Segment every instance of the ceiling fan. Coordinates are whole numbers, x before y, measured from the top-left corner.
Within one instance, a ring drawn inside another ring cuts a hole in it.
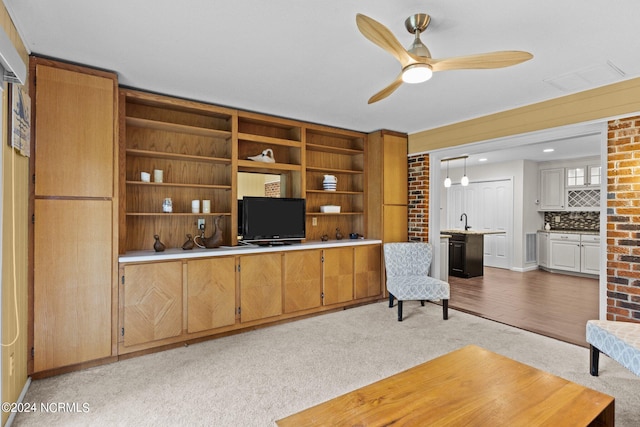
[[[402,67],[401,72],[392,83],[371,97],[368,102],[370,105],[387,97],[397,89],[403,82],[410,83],[421,83],[431,78],[433,72],[464,69],[486,69],[508,67],[531,59],[534,55],[523,51],[502,51],[439,59],[432,58],[428,49],[420,39],[420,34],[427,28],[431,19],[429,15],[420,13],[413,15],[406,19],[405,26],[408,31],[416,36],[408,50],[404,48],[388,28],[373,19],[361,14],[357,14],[356,23],[361,33],[368,39],[395,57],[400,63]]]

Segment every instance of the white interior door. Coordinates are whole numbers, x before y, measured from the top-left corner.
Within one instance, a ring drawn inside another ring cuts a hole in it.
[[[448,193],[447,202],[448,223],[447,228],[464,229],[464,219],[460,219],[463,212],[467,214],[467,224],[471,226],[471,230],[486,231],[501,231],[501,234],[489,234],[484,236],[484,265],[493,267],[506,268],[511,268],[510,250],[513,238],[511,230],[513,218],[513,192],[511,179],[494,181],[474,182],[465,187],[458,185],[453,185]]]

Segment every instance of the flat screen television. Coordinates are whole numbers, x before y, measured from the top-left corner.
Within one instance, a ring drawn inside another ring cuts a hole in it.
[[[305,238],[305,199],[293,198],[248,197],[243,197],[242,202],[242,241],[251,243],[264,244],[270,244],[298,242]]]

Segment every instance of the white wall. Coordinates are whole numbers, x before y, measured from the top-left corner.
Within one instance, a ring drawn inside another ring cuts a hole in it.
[[[531,266],[524,263],[525,257],[524,249],[525,243],[525,233],[534,232],[539,229],[543,217],[537,210],[536,199],[537,201],[538,171],[537,163],[524,160],[513,161],[494,164],[467,166],[466,171],[471,182],[484,181],[500,179],[513,179],[513,244],[512,269],[521,271]],[[446,219],[447,191],[443,186],[440,197],[441,228],[447,228]],[[449,176],[454,183],[459,182],[464,173],[464,168],[449,168]],[[442,176],[446,176],[446,169],[442,171]]]

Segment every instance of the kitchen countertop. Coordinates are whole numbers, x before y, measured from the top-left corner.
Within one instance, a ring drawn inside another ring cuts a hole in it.
[[[537,231],[542,232],[553,233],[574,234],[578,234],[595,235],[599,235],[600,233],[599,231],[587,230],[574,230],[556,229],[546,230],[542,229]]]
[[[441,230],[440,234],[449,234],[447,235],[456,234],[478,235],[495,234],[505,234],[505,231],[493,230],[475,230],[471,229],[467,230],[459,229],[449,229],[447,230]]]

